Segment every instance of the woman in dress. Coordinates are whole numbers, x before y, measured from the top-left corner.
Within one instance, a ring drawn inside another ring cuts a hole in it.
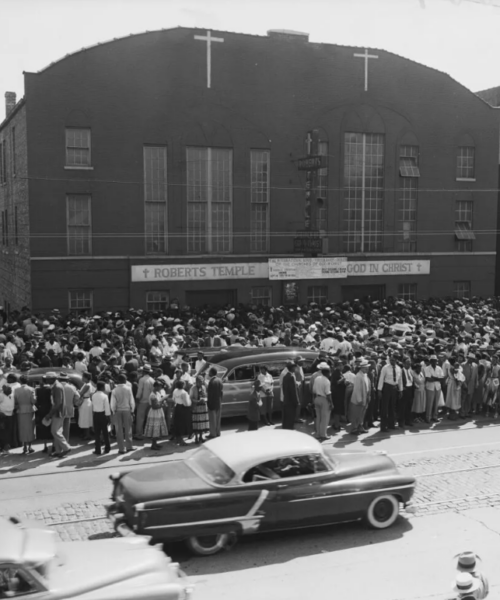
[[[83,385],[80,391],[80,395],[81,403],[79,407],[78,421],[78,425],[82,432],[82,440],[91,440],[90,430],[93,426],[93,413],[91,397],[96,391],[96,387],[92,381],[92,377],[89,372],[85,372],[82,376]]]
[[[199,375],[196,378],[195,383],[191,388],[189,393],[192,404],[192,426],[195,437],[195,443],[201,443],[204,441],[203,434],[209,431],[209,423],[207,403],[207,392],[203,377]]]
[[[162,382],[157,380],[154,383],[153,391],[150,395],[149,402],[151,407],[148,414],[144,431],[144,437],[152,439],[151,450],[157,450],[161,449],[161,445],[158,444],[158,439],[168,435],[168,430],[163,407],[165,397]]]
[[[449,417],[452,421],[457,419],[457,414],[461,408],[461,393],[462,385],[465,380],[461,367],[456,362],[453,358],[449,358],[450,366],[448,370],[448,375],[445,406],[449,411]]]
[[[261,412],[263,420],[265,425],[273,425],[273,415],[274,385],[274,381],[273,376],[269,373],[266,365],[260,365],[260,371],[257,377],[261,383],[261,387],[260,391],[262,403]]]
[[[36,437],[38,441],[43,441],[44,445],[42,452],[47,453],[48,451],[48,443],[52,441],[52,436],[50,426],[45,426],[42,421],[50,411],[52,407],[51,396],[51,388],[47,385],[45,376],[43,376],[41,385],[35,389],[36,403],[37,411],[35,416],[36,430]]]
[[[20,386],[14,390],[14,403],[17,413],[19,440],[23,445],[23,454],[31,453],[35,452],[31,446],[35,438],[35,424],[36,398],[33,388],[28,386],[28,380],[25,375],[21,375],[19,379]]]
[[[172,395],[174,404],[173,429],[174,439],[178,445],[187,445],[183,438],[185,436],[189,437],[192,432],[191,400],[184,387],[184,380],[178,379],[175,384],[175,388]]]
[[[413,419],[414,423],[421,423],[425,421],[426,401],[425,376],[423,372],[421,363],[418,362],[413,365],[412,369],[413,383],[415,388],[412,406]]]

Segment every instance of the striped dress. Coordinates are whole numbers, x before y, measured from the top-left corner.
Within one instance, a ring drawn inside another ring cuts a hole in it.
[[[209,423],[207,403],[207,393],[205,385],[203,384],[199,387],[195,384],[189,391],[192,402],[192,424],[194,432],[204,432],[209,431]]]

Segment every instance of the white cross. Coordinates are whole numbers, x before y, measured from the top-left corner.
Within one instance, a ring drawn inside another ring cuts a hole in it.
[[[307,152],[308,156],[312,154],[311,153],[312,137],[310,132],[308,132],[307,135],[306,140]]]
[[[195,35],[193,39],[205,41],[207,42],[207,88],[211,88],[211,42],[224,42],[224,39],[222,38],[211,37],[211,32],[208,30],[206,36],[199,36]]]
[[[368,49],[365,49],[365,50],[364,54],[354,54],[354,57],[357,57],[364,58],[365,62],[365,86],[364,88],[366,92],[368,89],[368,62],[369,58],[378,59],[378,55],[372,55],[368,54]]]

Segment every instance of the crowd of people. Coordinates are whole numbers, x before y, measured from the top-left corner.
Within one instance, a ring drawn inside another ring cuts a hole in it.
[[[111,439],[116,438],[119,454],[134,450],[134,440],[150,439],[152,450],[160,449],[159,440],[165,437],[182,446],[190,439],[197,443],[219,435],[224,383],[209,366],[207,352],[230,346],[268,349],[279,346],[297,351],[280,376],[280,402],[273,396],[274,380],[263,363],[248,395],[248,429],[273,424],[273,416],[280,409],[284,428],[293,429],[297,423],[314,419],[316,435],[321,442],[342,429],[355,436],[377,427],[384,433],[397,428],[427,427],[443,418],[466,420],[481,415],[497,418],[500,360],[500,308],[496,298],[406,300],[390,298],[372,301],[368,299],[337,304],[293,306],[181,307],[174,302],[166,312],[137,310],[65,315],[56,309],[44,314],[34,314],[27,308],[7,314],[0,309],[0,447],[4,453],[21,446],[25,454],[33,453],[33,441],[44,442],[44,452],[60,458],[71,452],[70,425],[76,417],[82,443],[94,438],[95,454],[110,453]],[[317,358],[305,374],[300,353],[304,349],[317,350]],[[31,388],[29,374],[36,366],[48,369],[40,385]]]

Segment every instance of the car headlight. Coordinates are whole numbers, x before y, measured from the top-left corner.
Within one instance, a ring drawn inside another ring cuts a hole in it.
[[[114,481],[118,481],[121,477],[121,473],[119,472],[115,472],[109,475],[109,479],[114,482]]]

